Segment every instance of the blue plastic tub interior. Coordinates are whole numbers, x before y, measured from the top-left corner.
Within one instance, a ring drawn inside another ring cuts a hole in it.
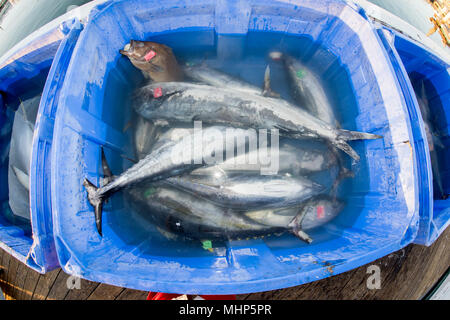
[[[64,271],[91,280],[139,289],[166,292],[215,294],[226,294],[262,291],[306,283],[355,268],[401,248],[414,240],[418,227],[418,191],[416,177],[417,168],[407,107],[386,52],[370,23],[354,9],[339,1],[300,1],[296,4],[270,1],[209,1],[116,1],[107,3],[94,10],[74,49],[60,96],[55,125],[52,152],[52,206],[55,241],[59,260]],[[256,50],[271,50],[274,43],[280,49],[290,51],[321,67],[322,76],[340,88],[336,97],[343,112],[348,115],[342,122],[342,127],[384,135],[383,139],[352,144],[363,159],[354,179],[348,179],[349,203],[339,217],[323,227],[311,231],[314,242],[308,245],[288,234],[277,237],[226,242],[217,245],[212,253],[193,243],[162,240],[152,234],[153,227],[141,217],[127,210],[119,193],[112,197],[103,210],[103,238],[96,231],[92,208],[88,203],[81,181],[86,178],[98,185],[101,179],[100,147],[103,146],[114,173],[118,174],[131,165],[123,156],[132,156],[131,137],[124,129],[132,115],[126,99],[143,77],[119,52],[130,39],[162,41],[173,47],[176,53],[198,50],[214,52],[225,60]]]
[[[16,218],[12,215],[8,205],[8,164],[1,168],[2,186],[1,192],[2,210],[0,214],[0,247],[28,266],[41,273],[51,270],[59,266],[53,238],[50,198],[50,154],[53,131],[53,125],[56,109],[55,101],[59,94],[59,89],[64,79],[65,69],[60,67],[66,64],[79,33],[79,27],[70,31],[73,22],[69,22],[37,38],[7,60],[0,70],[0,89],[9,107],[1,108],[7,122],[1,124],[2,128],[13,122],[14,116],[13,110],[20,101],[37,94],[42,93],[34,132],[30,170],[30,213],[31,223],[23,219]],[[1,145],[2,152],[8,152],[10,134],[2,138]]]
[[[405,98],[408,102],[416,149],[416,155],[419,165],[420,213],[420,225],[417,237],[413,242],[418,244],[431,245],[450,223],[450,198],[443,200],[433,192],[433,175],[427,139],[423,126],[423,121],[413,87],[415,83],[425,82],[425,90],[429,103],[430,112],[436,121],[435,129],[440,137],[444,147],[438,155],[439,167],[444,193],[450,194],[450,83],[450,65],[430,52],[420,44],[394,31],[384,29],[379,30],[380,35],[387,49],[391,54],[391,59],[400,65],[397,69],[398,77],[402,79]]]

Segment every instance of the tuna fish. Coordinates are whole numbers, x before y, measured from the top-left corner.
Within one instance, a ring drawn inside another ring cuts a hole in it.
[[[238,212],[228,209],[216,206],[211,202],[200,199],[188,193],[171,188],[158,186],[152,184],[127,190],[126,194],[133,208],[145,213],[149,214],[157,226],[171,232],[179,234],[195,239],[223,239],[262,235],[277,231],[284,231],[284,229],[275,227],[267,226],[247,218]]]
[[[214,184],[190,178],[185,176],[168,178],[165,182],[172,186],[186,191],[194,195],[211,201],[220,206],[239,210],[253,208],[273,208],[294,206],[324,191],[324,187],[305,178],[297,178],[281,175],[240,175],[229,179],[223,183]]]
[[[278,160],[278,168],[277,173],[288,173],[295,176],[304,175],[329,169],[338,165],[337,159],[336,155],[329,150],[326,145],[322,144],[318,145],[316,144],[298,143],[297,141],[289,139],[283,139],[279,144],[278,153],[269,146],[266,150],[258,149],[251,150],[247,153],[239,154],[232,158],[226,159],[222,162],[214,166],[209,166],[196,169],[190,175],[208,176],[212,176],[223,173],[229,174],[238,173],[244,174],[249,173],[261,173],[265,169],[273,165],[272,160]],[[193,128],[172,128],[160,134],[155,145],[169,141],[176,141],[193,132]]]
[[[289,55],[278,52],[272,52],[270,56],[274,59],[281,59],[283,63],[288,76],[292,94],[297,104],[303,107],[310,112],[310,113],[331,126],[339,128],[340,126],[336,119],[332,105],[324,89],[318,76],[309,68],[298,60]]]
[[[83,184],[88,194],[88,199],[90,203],[94,208],[96,223],[98,231],[102,235],[102,208],[104,200],[116,192],[126,187],[134,185],[144,181],[157,181],[172,176],[189,172],[196,168],[207,165],[206,160],[213,161],[215,156],[225,151],[225,138],[234,138],[236,149],[246,145],[247,130],[218,126],[208,128],[197,131],[181,140],[177,141],[170,141],[154,149],[146,157],[102,187],[97,187],[85,178]],[[111,177],[112,175],[106,162],[106,158],[102,148],[102,158],[103,170],[105,175]],[[108,181],[112,180],[110,177]]]
[[[341,127],[336,119],[331,101],[326,93],[318,75],[312,70],[298,60],[287,54],[279,52],[272,52],[270,55],[273,60],[282,60],[285,69],[288,76],[291,89],[291,94],[298,105],[303,107],[319,119],[335,128]],[[337,160],[340,170],[332,189],[332,194],[336,196],[338,186],[343,179],[355,176],[352,172],[345,168],[340,155],[337,151],[336,147],[330,144],[330,149]]]
[[[123,50],[120,50],[120,53],[128,57],[133,65],[156,82],[171,81],[179,81],[183,79],[183,73],[173,53],[171,48],[163,44],[155,43],[155,42],[131,40],[130,43],[126,44]]]
[[[137,90],[134,99],[134,109],[142,116],[149,120],[159,119],[189,123],[195,120],[200,120],[206,123],[224,124],[239,127],[255,128],[280,129],[282,134],[294,138],[314,138],[323,139],[350,155],[354,160],[360,160],[359,156],[346,141],[362,139],[378,139],[382,136],[373,134],[337,129],[297,107],[283,100],[265,97],[226,88],[218,88],[206,85],[180,82],[166,82],[149,85]]]

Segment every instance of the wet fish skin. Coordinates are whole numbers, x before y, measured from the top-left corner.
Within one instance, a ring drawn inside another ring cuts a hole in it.
[[[219,184],[207,183],[193,179],[188,176],[176,177],[168,178],[165,182],[176,188],[183,190],[197,196],[211,201],[220,206],[239,210],[251,208],[273,208],[286,207],[298,205],[304,201],[320,193],[324,192],[324,187],[305,178],[300,177],[296,178],[282,175],[239,175]]]
[[[302,228],[305,230],[309,230],[325,224],[332,220],[342,211],[344,204],[342,201],[332,199],[331,197],[324,195],[320,195],[304,202],[300,205],[296,207],[267,209],[263,210],[250,210],[245,213],[247,217],[257,222],[271,226],[278,227],[287,227],[298,214],[304,211],[304,216],[302,222]]]
[[[147,41],[131,40],[124,48],[123,50],[118,50],[121,54],[128,57],[133,65],[142,71],[151,78],[154,82],[175,81],[181,81],[183,78],[183,73],[173,53],[171,48],[163,44]],[[147,56],[152,50],[156,55],[150,58]]]
[[[282,134],[296,139],[311,138],[324,139],[351,156],[354,160],[359,160],[359,156],[346,141],[361,139],[377,139],[382,136],[333,128],[328,124],[283,100],[265,97],[222,88],[218,88],[205,85],[180,82],[164,82],[166,83],[151,84],[136,91],[133,105],[138,114],[148,119],[163,119],[168,121],[191,122],[196,119],[208,123],[225,124],[237,127],[255,128],[280,129]],[[154,98],[154,89],[162,90],[162,96]]]
[[[171,141],[170,141],[155,149],[143,159],[102,187],[97,187],[87,179],[84,180],[83,184],[87,192],[89,202],[94,208],[97,228],[100,235],[102,234],[101,222],[103,202],[112,194],[126,187],[132,186],[144,181],[157,181],[172,176],[189,172],[196,168],[206,165],[204,159],[211,156],[211,151],[225,150],[225,144],[223,140],[219,139],[210,139],[218,133],[225,137],[240,137],[235,144],[236,148],[244,146],[245,144],[246,130],[220,126],[213,126],[193,133],[186,138],[190,140]],[[106,159],[102,148],[102,163],[104,168],[107,167]],[[191,155],[189,161],[185,161],[184,155]],[[186,141],[194,142],[192,143],[186,143]],[[200,143],[194,143],[199,140]],[[104,171],[105,175],[108,170]]]
[[[340,126],[336,119],[332,105],[318,76],[309,68],[298,60],[287,54],[284,53],[280,56],[289,79],[289,83],[291,87],[291,91],[294,98],[297,103],[305,108],[318,118],[334,127],[340,128]]]
[[[225,88],[258,95],[273,97],[278,97],[280,96],[271,89],[270,80],[270,67],[267,65],[264,76],[264,85],[262,89],[243,80],[207,66],[207,65],[203,63],[199,65],[194,65],[184,66],[183,69],[184,74],[189,78],[195,81],[217,87]]]
[[[296,176],[303,175],[307,175],[311,173],[326,170],[338,165],[336,155],[328,150],[324,145],[320,148],[298,143],[287,138],[285,141],[280,141],[278,153],[278,173],[289,173]],[[213,176],[217,174],[242,173],[261,172],[264,166],[259,157],[270,157],[275,156],[275,151],[272,151],[270,145],[261,156],[261,149],[251,150],[244,154],[239,154],[216,165],[199,168],[192,171],[190,175],[207,176]],[[193,128],[173,128],[161,133],[156,144],[157,145],[162,141],[176,141],[193,132]]]
[[[248,83],[238,78],[232,76],[225,73],[209,67],[204,64],[194,65],[184,66],[183,69],[184,74],[189,78],[193,80],[207,84],[213,86],[224,88],[228,88],[232,90],[236,90],[250,93],[260,95],[262,92],[261,88]]]
[[[314,240],[304,231],[313,229],[326,224],[338,216],[344,207],[345,203],[325,195],[320,195],[306,201],[297,207],[270,209],[250,211],[246,212],[245,214],[248,218],[260,223],[273,227],[285,228],[289,230],[295,235],[308,243],[310,243]]]
[[[299,105],[303,106],[315,116],[326,123],[335,128],[341,127],[335,116],[331,102],[326,93],[317,74],[312,70],[298,60],[287,54],[279,52],[272,52],[271,57],[277,60],[281,59],[289,79],[292,94],[295,100]],[[353,173],[344,167],[343,160],[336,147],[330,144],[330,153],[333,154],[339,168],[339,173],[333,185],[331,192],[335,198],[340,182],[348,177],[354,177]]]
[[[246,218],[239,213],[229,209],[218,207],[211,202],[200,199],[188,193],[166,186],[162,186],[158,183],[149,185],[145,187],[133,188],[126,190],[127,196],[134,208],[140,206],[139,210],[143,210],[151,215],[157,225],[163,229],[195,239],[225,239],[237,237],[246,237],[252,235],[262,235],[276,231],[282,231],[282,229],[263,225]]]

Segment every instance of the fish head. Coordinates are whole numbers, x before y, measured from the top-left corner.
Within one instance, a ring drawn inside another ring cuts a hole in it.
[[[147,42],[135,40],[130,40],[130,42],[125,45],[123,49],[119,50],[119,52],[123,55],[136,59],[144,59],[145,54],[149,51],[153,49],[153,42]]]
[[[132,40],[127,44],[125,45],[123,49],[119,50],[121,54],[128,57],[135,67],[149,74],[153,81],[175,81],[180,79],[180,69],[171,48],[163,44],[149,41],[144,41]]]

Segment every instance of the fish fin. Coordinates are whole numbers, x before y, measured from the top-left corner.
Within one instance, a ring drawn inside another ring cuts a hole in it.
[[[272,90],[270,82],[270,67],[271,66],[267,65],[264,76],[264,87],[262,93],[263,96],[268,97],[272,97],[279,98],[280,96],[280,95]]]
[[[338,138],[339,138],[345,141],[362,140],[370,140],[383,138],[383,136],[374,134],[348,130],[340,129],[339,128]]]
[[[307,211],[306,211],[305,207],[302,207],[299,212],[292,220],[288,225],[288,226],[293,234],[302,240],[308,243],[308,244],[312,243],[312,239],[307,233],[302,230],[302,223]]]
[[[375,139],[379,139],[383,137],[379,135],[361,132],[356,131],[352,131],[340,129],[338,131],[337,139],[332,142],[333,145],[346,153],[355,160],[359,161],[360,157],[350,145],[346,141],[360,140]]]
[[[300,229],[293,231],[294,235],[295,235],[302,240],[308,243],[309,244],[310,244],[314,241],[312,239],[307,233]]]
[[[281,124],[276,124],[275,123],[274,128],[279,130],[280,131],[280,135],[285,135],[291,137],[295,139],[300,139],[304,138],[304,136],[300,134],[298,134],[298,132],[291,129]]]
[[[340,165],[340,168],[338,176],[334,182],[332,187],[331,190],[331,195],[333,203],[335,203],[337,200],[337,193],[338,187],[342,180],[349,178],[354,178],[355,175],[354,172]]]
[[[360,161],[360,157],[356,152],[349,144],[344,141],[340,140],[337,140],[332,142],[333,145],[347,154],[356,161]]]
[[[88,200],[90,204],[94,207],[95,220],[96,226],[98,232],[102,237],[102,216],[103,198],[98,193],[98,188],[94,185],[87,179],[83,180],[83,184],[88,194]]]

